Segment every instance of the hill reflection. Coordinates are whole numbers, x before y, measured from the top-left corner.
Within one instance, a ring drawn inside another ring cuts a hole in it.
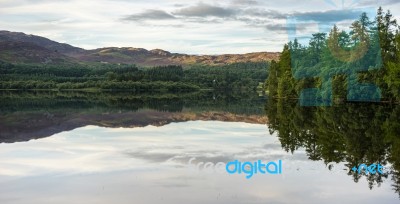
[[[262,124],[266,124],[267,120],[263,110],[265,98],[252,93],[221,94],[210,92],[201,92],[193,94],[176,95],[172,94],[164,95],[154,94],[140,95],[124,92],[103,92],[99,93],[81,92],[0,92],[0,142],[12,143],[47,137],[57,133],[89,125],[94,125],[102,127],[141,127],[149,125],[160,126],[173,122],[200,120],[206,121],[211,120],[244,122]]]

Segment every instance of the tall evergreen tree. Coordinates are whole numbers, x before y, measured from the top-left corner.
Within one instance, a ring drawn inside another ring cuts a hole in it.
[[[288,45],[285,45],[279,61],[279,71],[280,77],[278,83],[278,97],[283,98],[294,98],[296,97],[295,88],[295,81],[293,77],[291,63],[291,59],[289,47]]]

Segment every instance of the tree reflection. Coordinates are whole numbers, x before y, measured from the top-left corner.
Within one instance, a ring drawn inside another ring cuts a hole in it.
[[[371,189],[375,186],[380,186],[381,183],[390,176],[393,182],[393,188],[400,196],[400,106],[394,106],[381,104],[353,103],[343,104],[330,107],[303,107],[298,105],[297,101],[281,100],[269,100],[265,107],[269,120],[269,128],[271,133],[277,132],[283,149],[289,152],[293,152],[300,148],[304,148],[309,159],[312,160],[323,160],[326,164],[330,162],[348,162],[349,169],[360,164],[368,164],[379,163],[383,165],[391,164],[390,170],[385,171],[383,175],[377,174],[374,175],[350,171],[348,174],[353,177],[355,182],[364,177],[368,180],[369,186]]]

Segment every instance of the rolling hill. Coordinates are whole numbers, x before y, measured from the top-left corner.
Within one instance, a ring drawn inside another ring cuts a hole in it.
[[[43,37],[32,35],[28,35],[20,32],[0,31],[0,60],[5,62],[14,63],[40,63],[44,64],[71,63],[115,63],[136,64],[140,66],[187,65],[199,64],[214,65],[228,64],[242,62],[258,62],[276,60],[279,58],[280,53],[272,52],[262,52],[243,54],[206,55],[192,55],[173,53],[159,49],[149,50],[138,48],[125,47],[121,48],[115,47],[108,47],[90,50],[87,50],[69,45],[64,43],[60,43]]]

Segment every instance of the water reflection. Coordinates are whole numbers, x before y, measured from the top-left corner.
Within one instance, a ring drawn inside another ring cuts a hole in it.
[[[329,171],[321,161],[312,161],[307,158],[305,151],[301,150],[293,154],[283,151],[276,135],[269,135],[266,125],[237,122],[192,121],[169,124],[161,127],[149,126],[141,128],[109,128],[88,126],[57,134],[50,137],[25,143],[2,144],[0,150],[1,157],[0,166],[0,196],[2,203],[46,203],[199,203],[322,203],[353,202],[374,203],[378,202],[389,203],[397,202],[397,199],[390,190],[390,185],[386,183],[370,192],[365,181],[360,181],[360,185],[353,182],[344,174]],[[197,161],[210,162],[226,162],[233,159],[244,160],[270,160],[283,159],[283,175],[255,175],[249,180],[243,175],[195,171],[188,167],[187,162],[194,156]]]
[[[265,98],[250,93],[224,94],[209,92],[202,92],[193,94],[177,95],[170,94],[164,95],[154,94],[140,95],[124,92],[104,92],[98,93],[76,92],[0,92],[0,137],[0,142],[11,142],[26,141],[46,137],[61,132],[89,125],[94,125],[104,127],[140,127],[148,125],[160,126],[173,122],[196,120],[238,121],[254,123],[266,123],[266,117],[262,108],[265,103]]]
[[[348,162],[348,167],[351,168],[360,164],[368,164],[378,163],[391,166],[390,170],[384,174],[367,175],[354,172],[347,173],[353,177],[354,182],[358,182],[363,178],[368,179],[368,185],[371,189],[375,186],[380,186],[385,180],[390,179],[393,181],[393,189],[396,193],[400,194],[400,110],[400,106],[395,106],[379,104],[344,104],[331,107],[301,107],[296,102],[290,101],[279,101],[269,100],[266,106],[266,110],[269,120],[268,126],[270,133],[277,132],[279,140],[283,148],[288,152],[294,152],[299,149],[305,149],[307,156],[310,160],[321,160],[326,163],[331,162]]]
[[[399,190],[400,107],[374,104],[344,104],[332,107],[301,107],[292,101],[275,101],[249,94],[224,95],[207,92],[187,95],[133,95],[125,93],[28,92],[0,92],[0,203],[7,203],[197,203],[377,203],[397,203]],[[233,175],[193,170],[186,165],[191,158],[196,158],[195,162],[227,162],[237,159],[241,161],[275,161],[279,159],[283,161],[283,175],[256,175],[247,181],[244,175]],[[349,162],[348,167],[362,163],[380,163],[391,167],[386,174],[373,176],[342,171],[343,162]],[[337,162],[339,171],[329,170],[325,165],[329,162]]]

